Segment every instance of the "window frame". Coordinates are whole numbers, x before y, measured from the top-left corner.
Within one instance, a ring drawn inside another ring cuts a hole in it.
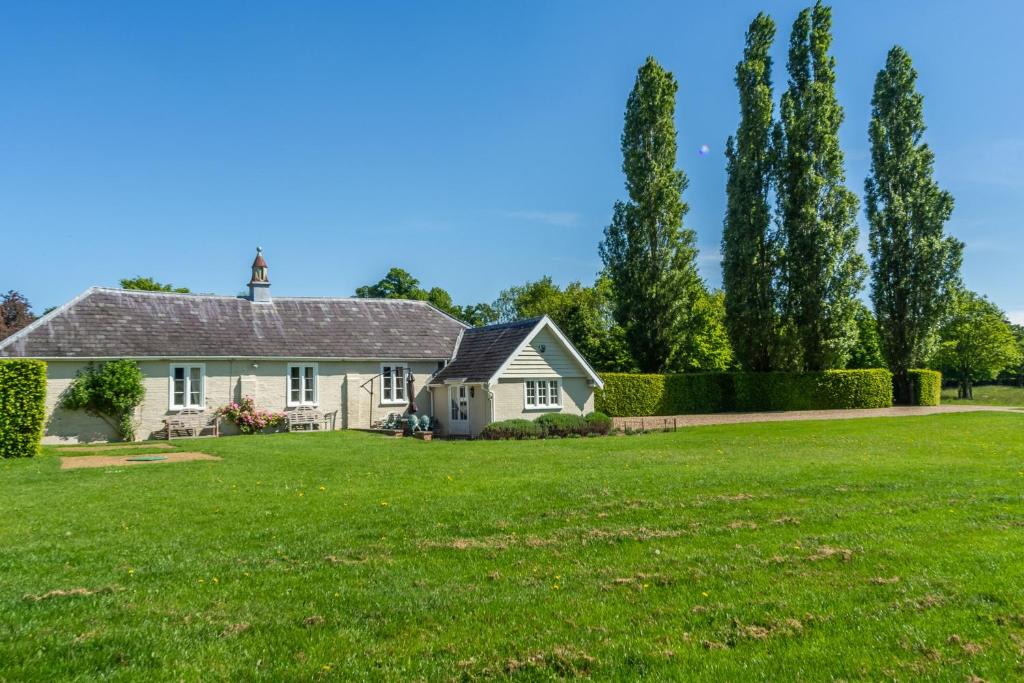
[[[286,406],[290,408],[305,406],[315,407],[319,406],[319,383],[318,362],[289,362],[286,367]],[[300,381],[300,400],[296,402],[292,398],[292,388],[291,384],[292,376],[292,370],[299,367],[300,371],[299,377]],[[305,399],[307,391],[305,368],[312,368],[313,398],[312,402]]]
[[[558,378],[532,378],[523,380],[523,391],[524,411],[562,409],[563,405],[561,400],[562,394],[562,380]],[[544,383],[544,389],[545,403],[540,403],[541,390],[540,383]],[[533,403],[530,402],[531,383],[533,387]]]
[[[169,366],[168,411],[192,409],[205,410],[206,406],[205,394],[206,384],[206,368],[205,363],[177,363],[171,362]],[[183,369],[184,379],[183,404],[176,404],[175,399],[175,371],[179,368]],[[200,402],[196,404],[191,403],[192,388],[191,381],[191,373],[193,369],[198,369],[200,374],[200,387],[199,394]]]
[[[410,402],[407,393],[407,382],[411,369],[406,363],[398,362],[386,362],[380,364],[379,381],[380,379],[380,405],[406,405]],[[393,397],[385,398],[385,369],[387,369],[391,386],[390,390]],[[397,382],[397,369],[401,369],[401,381]],[[396,397],[399,392],[401,393],[401,398]]]

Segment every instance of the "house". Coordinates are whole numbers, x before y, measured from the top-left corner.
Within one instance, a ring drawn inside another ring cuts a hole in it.
[[[446,433],[474,436],[490,421],[555,412],[582,414],[593,410],[594,390],[602,380],[548,317],[473,329],[424,301],[346,298],[272,297],[267,262],[258,249],[246,297],[91,288],[0,343],[0,357],[38,358],[48,363],[46,443],[103,441],[115,438],[114,428],[97,416],[60,407],[60,396],[82,369],[93,363],[125,358],[137,361],[144,376],[145,398],[136,415],[138,439],[165,436],[165,420],[184,411],[212,412],[233,401],[251,396],[259,408],[286,412],[309,406],[325,414],[328,428],[367,428],[391,413],[408,413],[411,397],[420,414],[430,414]],[[233,425],[222,425],[226,434]]]

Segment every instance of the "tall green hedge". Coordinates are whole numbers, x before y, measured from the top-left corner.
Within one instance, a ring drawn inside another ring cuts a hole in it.
[[[612,373],[601,375],[606,387],[597,393],[595,406],[599,410],[613,416],[667,415],[734,411],[799,410],[888,407],[892,405],[892,376],[886,369],[836,370],[811,373],[695,373],[668,375],[643,375]]]
[[[46,365],[43,361],[23,359],[0,360],[0,457],[6,458],[21,457],[32,457],[38,453],[45,423]]]
[[[931,370],[917,369],[909,371],[911,386],[912,405],[923,406],[938,406],[941,400],[942,376],[940,372]]]

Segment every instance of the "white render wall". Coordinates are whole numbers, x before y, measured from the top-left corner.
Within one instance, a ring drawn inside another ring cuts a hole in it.
[[[546,413],[561,413],[583,415],[594,411],[594,390],[588,385],[587,378],[567,377],[561,380],[562,408],[532,409],[525,409],[524,380],[502,378],[496,385],[492,385],[495,406],[494,417],[496,421],[512,419],[534,419]]]
[[[137,413],[137,439],[150,439],[163,430],[165,418],[175,412],[170,409],[170,366],[180,364],[205,364],[205,409],[210,411],[247,396],[252,396],[258,408],[279,411],[287,410],[287,368],[290,361],[242,360],[199,360],[139,361],[144,378],[145,398]],[[381,361],[318,361],[318,408],[326,414],[333,414],[333,428],[368,428],[372,422],[392,412],[404,413],[408,404],[384,404],[381,400],[380,371]],[[104,420],[81,411],[70,411],[57,407],[61,395],[88,361],[48,361],[47,418],[44,443],[74,443],[111,440],[116,438],[116,430]],[[429,410],[430,395],[425,385],[437,368],[437,361],[391,361],[412,369],[416,384],[419,411]],[[234,433],[234,425],[221,421],[222,434]]]

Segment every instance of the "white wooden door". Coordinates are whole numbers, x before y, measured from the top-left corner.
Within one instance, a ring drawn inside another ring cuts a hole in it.
[[[449,386],[449,431],[453,434],[469,434],[469,388],[465,385]]]

